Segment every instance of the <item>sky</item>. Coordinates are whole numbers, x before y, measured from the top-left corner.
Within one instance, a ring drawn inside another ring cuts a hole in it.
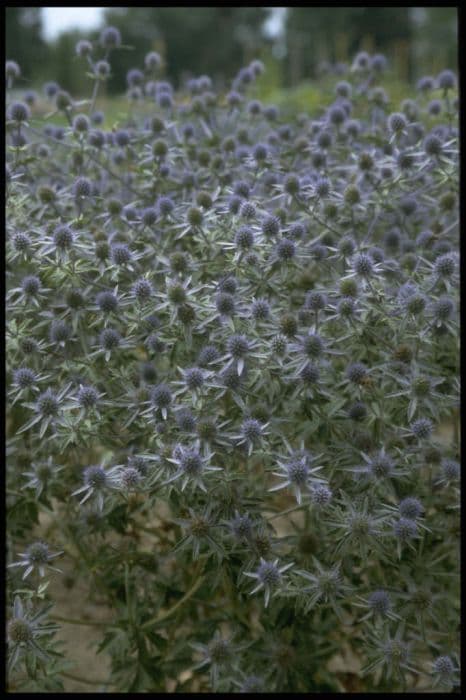
[[[42,13],[44,36],[45,40],[54,40],[61,32],[72,29],[90,30],[99,27],[101,24],[105,7],[42,7]],[[266,31],[272,36],[278,34],[282,24],[285,8],[274,8],[272,15],[266,24]]]
[[[103,7],[42,7],[42,13],[44,36],[46,40],[54,40],[61,32],[75,28],[86,30],[94,29],[100,26],[105,8]]]

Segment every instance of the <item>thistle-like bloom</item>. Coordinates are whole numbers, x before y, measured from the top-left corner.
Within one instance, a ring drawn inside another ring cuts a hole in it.
[[[303,492],[311,490],[313,486],[321,485],[325,485],[325,479],[314,476],[324,467],[320,466],[311,467],[312,463],[319,459],[323,455],[313,456],[307,451],[303,449],[296,451],[291,451],[291,454],[282,459],[277,461],[280,471],[275,471],[272,473],[285,481],[269,489],[270,493],[284,488],[291,487],[293,491],[298,504],[302,503]]]
[[[178,479],[182,479],[181,488],[182,492],[190,481],[197,487],[206,492],[208,492],[203,482],[203,477],[206,472],[221,471],[223,468],[210,465],[210,460],[213,454],[208,447],[204,447],[204,454],[200,450],[200,442],[198,439],[191,448],[177,444],[173,452],[172,457],[167,460],[177,467],[174,474],[162,484],[167,485]]]
[[[238,693],[260,693],[265,691],[266,687],[265,682],[263,678],[254,674],[247,675],[243,671],[239,669],[238,671],[239,677],[238,679],[233,679],[232,681],[235,686],[239,688]]]
[[[437,656],[432,665],[432,673],[434,677],[434,686],[440,685],[445,686],[450,688],[458,682],[457,676],[459,669],[450,656],[445,655]]]
[[[382,666],[384,674],[387,679],[403,679],[404,672],[409,671],[417,673],[416,669],[410,665],[411,657],[411,649],[412,643],[403,641],[404,627],[404,623],[400,623],[394,636],[391,635],[389,629],[385,626],[382,637],[375,632],[371,634],[370,642],[373,649],[369,653],[372,658],[368,665],[362,669],[363,676],[372,672]]]
[[[371,593],[366,597],[358,596],[357,599],[361,602],[354,603],[354,606],[368,610],[358,622],[362,622],[370,619],[371,618],[382,619],[387,618],[393,620],[401,620],[400,616],[393,612],[392,607],[392,601],[389,594],[384,589],[377,589]]]
[[[26,579],[33,570],[37,569],[40,577],[45,577],[45,567],[57,572],[62,573],[62,571],[50,565],[49,562],[63,554],[63,551],[55,553],[50,553],[48,546],[45,542],[38,541],[30,545],[24,553],[20,553],[19,556],[22,560],[22,561],[9,564],[7,568],[20,566],[21,567],[26,567],[22,579]]]
[[[410,431],[414,436],[420,440],[425,440],[429,438],[433,430],[433,423],[427,418],[420,418],[412,422],[410,426]]]
[[[263,438],[267,433],[268,423],[263,424],[258,420],[254,418],[248,418],[243,421],[240,433],[231,437],[236,441],[238,445],[245,444],[247,447],[249,457],[251,455],[255,445],[262,442]]]
[[[106,470],[102,465],[94,465],[86,468],[83,475],[84,485],[70,494],[73,496],[84,493],[79,503],[82,504],[94,494],[96,494],[99,511],[103,509],[103,491],[107,489],[117,489],[120,485],[120,467],[116,466]]]
[[[455,460],[449,459],[444,459],[441,464],[442,474],[441,479],[439,479],[437,483],[441,483],[448,484],[459,480],[461,470],[459,462]]]
[[[405,472],[397,468],[392,458],[385,452],[384,446],[381,450],[371,457],[363,452],[361,454],[366,464],[352,469],[352,470],[356,477],[365,476],[369,479],[375,481],[379,481],[391,478],[395,476],[399,476]]]
[[[210,664],[210,673],[212,686],[214,690],[216,689],[220,672],[232,664],[236,653],[244,646],[233,648],[232,644],[233,636],[228,638],[223,638],[217,629],[212,640],[207,644],[203,644],[191,642],[190,645],[193,649],[202,655],[202,660],[193,667],[194,671]]]
[[[52,480],[56,474],[63,470],[64,467],[56,465],[52,456],[49,456],[48,460],[43,462],[31,462],[31,471],[22,472],[24,477],[29,477],[29,481],[25,483],[24,488],[34,488],[36,492],[36,497],[39,498],[42,492]]]
[[[261,358],[262,354],[255,351],[256,341],[252,340],[241,334],[234,334],[229,337],[227,341],[227,354],[222,357],[221,360],[228,360],[223,370],[227,370],[232,366],[236,366],[236,370],[239,377],[242,374],[245,367],[245,360],[250,357]]]
[[[206,370],[199,367],[192,367],[185,369],[179,368],[184,380],[173,383],[182,386],[174,393],[174,397],[189,391],[195,399],[199,394],[206,383],[206,382],[210,377],[210,373]]]
[[[282,583],[282,574],[293,566],[293,562],[279,568],[279,560],[277,559],[273,562],[269,562],[261,557],[259,566],[255,572],[245,572],[244,575],[255,579],[259,582],[250,593],[251,596],[260,590],[264,589],[265,608],[267,607],[272,596],[277,594]]]
[[[300,588],[301,592],[310,594],[305,603],[305,612],[307,612],[319,602],[326,602],[331,604],[338,617],[341,617],[341,610],[338,599],[345,596],[351,589],[344,581],[340,571],[340,562],[329,569],[324,568],[315,558],[313,558],[317,571],[315,574],[300,570],[296,571],[298,575],[309,581],[309,585],[304,588]]]
[[[174,551],[179,551],[183,549],[192,548],[192,556],[193,560],[198,560],[201,548],[205,545],[215,554],[219,563],[221,562],[225,555],[225,551],[218,541],[218,536],[216,523],[212,513],[214,505],[210,502],[205,508],[202,513],[196,513],[192,508],[188,508],[190,518],[179,519],[175,519],[174,522],[182,527],[185,534],[177,544]]]
[[[247,513],[242,515],[235,509],[235,515],[228,523],[229,528],[235,539],[243,542],[251,539],[253,532],[253,521]]]
[[[8,638],[8,650],[9,654],[8,665],[8,672],[11,673],[21,656],[27,653],[34,653],[43,661],[47,661],[50,657],[48,653],[43,650],[36,640],[39,637],[48,634],[52,634],[59,629],[58,625],[51,623],[41,624],[48,612],[49,606],[32,614],[30,600],[27,604],[29,608],[25,609],[19,596],[15,596],[13,607],[13,616],[9,619],[7,628]]]

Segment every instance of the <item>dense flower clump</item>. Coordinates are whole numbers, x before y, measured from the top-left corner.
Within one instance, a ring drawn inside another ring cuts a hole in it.
[[[109,26],[96,43],[79,41],[74,60],[82,61],[95,84],[91,101],[78,101],[52,82],[37,101],[7,98],[7,301],[8,457],[7,470],[10,597],[29,586],[35,606],[44,597],[43,576],[58,571],[47,562],[60,555],[71,587],[79,577],[113,610],[100,647],[113,656],[108,690],[149,692],[154,690],[290,692],[343,691],[349,674],[362,691],[424,690],[457,684],[459,448],[458,441],[458,146],[456,76],[449,70],[421,84],[411,100],[395,105],[380,85],[389,66],[384,56],[362,53],[335,86],[333,99],[311,115],[288,115],[259,101],[254,88],[265,68],[259,60],[240,70],[227,94],[218,93],[207,75],[191,79],[178,91],[161,78],[162,58],[153,51],[127,75],[129,112],[115,124],[96,108],[99,90],[123,41],[118,30]],[[31,659],[60,683],[62,669],[51,640],[42,640],[33,609],[26,613],[17,596],[9,626],[11,683],[21,662],[41,691]],[[356,675],[333,670],[349,652],[360,663]],[[7,61],[8,88],[15,87],[21,67]],[[414,603],[427,592],[428,606]],[[49,117],[40,119],[41,99]]]

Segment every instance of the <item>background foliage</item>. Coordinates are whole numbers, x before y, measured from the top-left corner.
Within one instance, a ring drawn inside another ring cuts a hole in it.
[[[457,62],[457,10],[451,7],[406,8],[400,7],[287,8],[282,32],[274,39],[267,35],[265,22],[270,14],[270,8],[252,7],[192,7],[188,13],[184,8],[155,8],[131,7],[106,10],[106,20],[125,32],[125,42],[132,50],[121,51],[115,59],[113,75],[108,84],[108,94],[119,94],[125,89],[124,77],[128,69],[141,63],[148,50],[156,50],[164,57],[166,76],[177,84],[189,72],[194,75],[206,73],[221,84],[244,64],[258,56],[266,62],[273,89],[294,87],[302,81],[315,78],[323,62],[349,62],[357,50],[378,50],[387,54],[396,72],[398,81],[413,81],[423,74],[438,73],[444,66],[455,66]],[[76,60],[70,60],[77,40],[81,35],[77,32],[65,32],[50,44],[41,38],[41,8],[9,7],[6,12],[6,54],[21,64],[29,82],[36,86],[46,80],[52,69],[56,80],[66,89],[76,94],[86,94],[87,83]]]

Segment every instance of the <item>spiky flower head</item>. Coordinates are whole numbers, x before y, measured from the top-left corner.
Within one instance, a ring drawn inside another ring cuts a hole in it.
[[[8,109],[8,118],[13,121],[19,123],[25,122],[29,119],[30,115],[30,110],[27,104],[22,102],[16,101],[11,104]]]
[[[393,527],[393,531],[396,537],[402,542],[406,542],[418,536],[418,527],[415,521],[411,519],[401,517],[399,520],[395,521]]]
[[[367,375],[368,370],[364,364],[360,362],[355,362],[350,364],[347,368],[346,373],[347,378],[352,382],[356,384],[360,384],[364,380]]]
[[[379,615],[384,616],[390,611],[391,607],[391,601],[389,596],[387,592],[383,590],[377,590],[370,594],[368,601],[370,607],[375,613]]]
[[[119,47],[121,44],[121,35],[119,30],[112,26],[110,26],[103,29],[100,36],[100,42],[103,47],[109,49],[113,49]]]
[[[397,133],[401,132],[406,129],[407,125],[407,121],[405,116],[403,113],[397,112],[398,113],[393,113],[389,116],[388,123],[389,128],[392,132]]]
[[[416,520],[423,512],[423,507],[421,503],[417,498],[411,497],[406,497],[399,503],[398,507],[401,517],[413,520]]]
[[[433,431],[433,424],[431,420],[427,418],[420,418],[411,423],[410,427],[412,432],[417,438],[422,439],[428,439]]]

